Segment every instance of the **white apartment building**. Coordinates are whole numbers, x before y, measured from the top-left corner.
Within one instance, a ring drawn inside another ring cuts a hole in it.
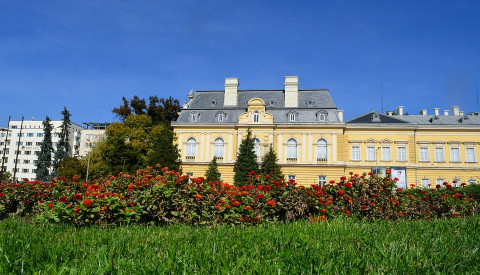
[[[13,178],[14,173],[17,180],[27,178],[30,180],[35,180],[36,174],[37,155],[40,151],[40,147],[44,137],[43,125],[43,121],[24,120],[22,125],[22,121],[11,121],[7,132],[4,128],[0,135],[0,165],[2,157],[4,158],[3,170],[11,173]],[[80,155],[80,143],[83,127],[76,124],[72,123],[69,130],[69,142],[71,150],[69,155],[76,156]],[[59,135],[61,131],[62,120],[51,121],[52,127],[52,143],[55,150],[59,140]]]
[[[83,128],[81,137],[80,142],[79,155],[85,157],[98,143],[106,138],[105,131],[106,127],[111,123],[83,123]]]

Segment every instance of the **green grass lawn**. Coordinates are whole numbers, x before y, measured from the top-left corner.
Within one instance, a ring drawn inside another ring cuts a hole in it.
[[[480,216],[466,219],[456,219],[425,221],[406,221],[392,222],[382,221],[367,223],[351,220],[337,220],[316,223],[302,222],[243,227],[220,226],[215,228],[182,226],[152,227],[138,225],[106,228],[97,227],[75,228],[69,225],[40,225],[20,220],[8,219],[0,222],[0,274],[24,272],[28,274],[77,273],[105,274],[112,273],[136,274],[155,273],[213,274],[222,273],[238,274],[251,273],[259,274],[362,273],[457,273],[480,273]]]

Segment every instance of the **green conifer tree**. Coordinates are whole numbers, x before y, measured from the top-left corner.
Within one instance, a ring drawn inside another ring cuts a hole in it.
[[[58,168],[61,161],[66,158],[70,157],[69,131],[69,127],[71,126],[71,122],[70,118],[71,114],[64,106],[64,110],[62,112],[63,117],[62,121],[61,130],[57,147],[55,151],[54,158],[52,165],[53,166],[52,177],[56,177]]]
[[[264,156],[264,160],[261,169],[261,173],[268,175],[273,179],[283,179],[284,177],[282,173],[281,168],[277,163],[278,159],[276,154],[273,149],[273,145],[270,145],[268,153]]]
[[[49,117],[47,116],[45,121],[43,121],[43,125],[44,135],[43,140],[41,144],[41,149],[38,155],[38,162],[36,168],[36,179],[41,181],[45,181],[49,180],[49,169],[51,166],[51,155],[53,151],[52,141],[51,137],[52,127]]]
[[[212,160],[209,164],[208,169],[204,175],[207,182],[212,182],[219,181],[221,176],[221,175],[218,169],[218,166],[215,155]]]
[[[254,142],[252,136],[251,138],[251,133],[250,129],[248,129],[246,138],[242,140],[234,167],[235,174],[234,179],[235,184],[241,185],[245,184],[250,171],[258,172],[258,168],[257,157],[254,150]]]

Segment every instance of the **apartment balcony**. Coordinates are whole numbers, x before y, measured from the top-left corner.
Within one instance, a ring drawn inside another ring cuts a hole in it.
[[[185,159],[187,161],[195,161],[195,156],[186,156]]]

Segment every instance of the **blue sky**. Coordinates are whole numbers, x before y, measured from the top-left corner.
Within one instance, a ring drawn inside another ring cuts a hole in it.
[[[0,126],[6,126],[10,114],[14,120],[29,119],[43,120],[46,115],[58,120],[64,105],[72,114],[72,121],[77,123],[113,121],[112,108],[121,104],[122,96],[130,98],[136,95],[147,98],[152,95],[163,97],[173,96],[183,102],[190,90],[224,89],[224,77],[240,77],[240,89],[283,89],[284,75],[299,75],[300,89],[328,88],[338,108],[345,110],[346,120],[373,110],[382,111],[381,92],[383,86],[385,112],[403,104],[407,113],[416,114],[424,108],[433,114],[433,108],[449,109],[456,104],[467,113],[477,111],[476,82],[480,85],[480,1],[201,1],[27,1],[0,1]]]

